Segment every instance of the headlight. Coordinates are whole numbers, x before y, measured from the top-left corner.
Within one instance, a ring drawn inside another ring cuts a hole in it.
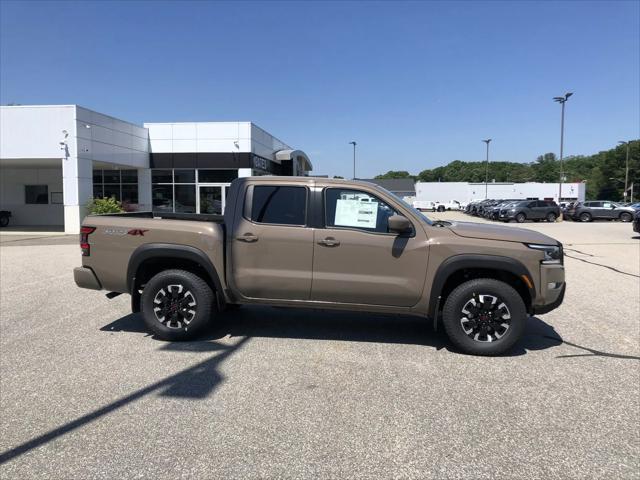
[[[544,252],[544,258],[540,263],[547,264],[563,264],[563,253],[561,245],[547,245],[529,244],[525,244],[530,248]]]

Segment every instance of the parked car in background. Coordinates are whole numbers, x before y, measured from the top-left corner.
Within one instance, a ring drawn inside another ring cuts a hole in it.
[[[639,233],[640,233],[640,210],[638,210],[635,214],[633,224],[633,231]]]
[[[523,200],[519,199],[511,199],[509,200],[505,200],[493,206],[489,207],[485,207],[484,212],[484,217],[493,220],[498,220],[499,216],[500,210],[509,208],[515,203]]]
[[[433,202],[434,204],[435,211],[442,212],[448,210],[463,210],[467,206],[456,200],[451,200],[446,202]]]
[[[544,220],[554,223],[560,214],[560,207],[554,201],[538,200],[524,200],[512,204],[507,208],[501,209],[499,215],[499,220],[506,222],[513,220],[519,223],[529,220],[537,221]]]
[[[626,207],[621,205],[616,202],[596,200],[597,201],[587,201],[582,203],[578,202],[571,208],[567,210],[567,216],[576,221],[589,222],[597,219],[618,220],[625,222],[629,222],[633,220],[636,210],[632,207]]]
[[[435,206],[434,202],[430,201],[424,201],[417,200],[413,201],[412,205],[416,210],[421,211],[435,211]]]
[[[12,216],[10,211],[9,211],[4,210],[0,211],[0,227],[6,227],[8,226],[10,217]]]

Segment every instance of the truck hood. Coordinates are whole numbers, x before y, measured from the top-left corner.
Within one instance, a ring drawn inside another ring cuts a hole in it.
[[[470,222],[450,222],[449,229],[455,234],[462,237],[484,239],[506,241],[522,243],[556,245],[558,241],[544,234],[528,229]]]

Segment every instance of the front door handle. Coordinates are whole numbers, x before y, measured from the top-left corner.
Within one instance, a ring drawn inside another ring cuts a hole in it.
[[[235,238],[239,241],[247,242],[248,243],[252,243],[258,241],[258,237],[257,236],[250,233],[246,233],[243,235]]]
[[[318,244],[330,247],[339,246],[340,242],[334,238],[332,237],[328,237],[324,239],[319,241],[318,240]]]

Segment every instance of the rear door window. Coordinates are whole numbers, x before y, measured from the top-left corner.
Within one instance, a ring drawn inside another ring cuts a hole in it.
[[[285,225],[295,225],[302,226],[306,224],[307,199],[307,191],[306,187],[291,186],[263,186],[257,185],[253,187],[251,206],[251,221],[258,223]]]

